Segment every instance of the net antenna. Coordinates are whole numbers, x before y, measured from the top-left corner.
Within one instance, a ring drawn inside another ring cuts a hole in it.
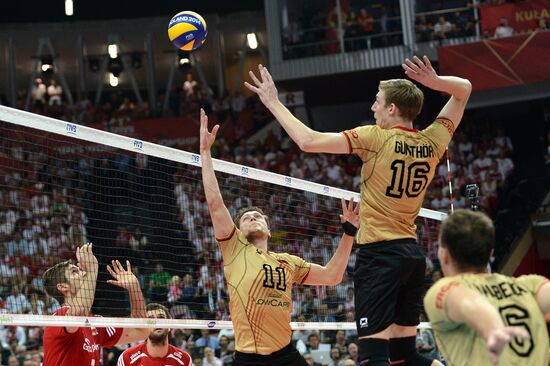
[[[298,220],[309,219],[309,224],[296,223],[289,217],[281,214],[281,221],[290,220],[291,224],[273,222],[273,225],[285,225],[288,236],[278,236],[277,230],[272,231],[273,241],[278,240],[281,246],[293,240],[298,248],[303,248],[304,240],[311,240],[311,249],[318,245],[320,259],[312,262],[323,264],[323,256],[333,253],[334,239],[341,234],[337,229],[331,233],[325,228],[331,224],[338,228],[338,219],[335,211],[338,207],[340,198],[359,200],[359,193],[349,191],[221,160],[214,158],[214,169],[226,178],[227,183],[223,184],[220,178],[220,188],[226,192],[242,189],[244,182],[253,182],[255,187],[260,189],[255,194],[265,196],[260,202],[270,205],[266,192],[272,192],[288,206],[305,213]],[[0,106],[0,121],[21,126],[17,128],[0,123],[0,129],[17,131],[21,144],[25,141],[24,131],[31,130],[33,134],[48,139],[49,148],[59,149],[54,140],[72,142],[71,147],[84,154],[90,151],[104,151],[121,156],[120,150],[166,161],[166,167],[171,163],[181,163],[187,169],[193,169],[192,174],[185,180],[195,179],[196,188],[189,194],[200,195],[200,181],[195,177],[200,176],[200,155],[124,136],[7,107]],[[206,313],[201,313],[203,319],[173,319],[169,320],[110,317],[60,317],[17,314],[0,314],[0,323],[4,325],[46,326],[110,326],[117,325],[137,328],[164,327],[192,329],[220,329],[231,328],[231,322],[225,319],[206,318]],[[321,323],[306,321],[291,322],[293,329],[317,329],[322,330],[345,329],[355,329],[355,323],[342,321]],[[421,209],[419,219],[432,221],[426,228],[443,220],[447,214],[433,210]],[[309,233],[320,227],[327,234],[316,242]],[[315,217],[307,217],[311,205],[326,208]],[[140,205],[146,197],[142,191],[136,190],[136,197],[131,197]],[[174,257],[179,249],[172,246],[166,254]],[[237,192],[230,197],[223,196],[229,207],[229,198],[238,199],[241,195]],[[94,150],[88,150],[83,141],[93,142]],[[202,229],[206,232],[211,225],[204,223]],[[152,210],[152,215],[158,216],[161,212]],[[175,200],[173,196],[172,208],[176,209]],[[297,306],[300,302],[300,297],[295,297]],[[35,145],[33,149],[40,149],[44,146]],[[211,256],[215,256],[215,249],[211,249]],[[166,228],[162,227],[158,231],[164,233]],[[73,162],[65,159],[65,165]],[[142,214],[141,205],[137,211]],[[51,137],[43,132],[52,133]],[[93,183],[99,185],[99,179]],[[286,195],[280,197],[280,191]],[[105,301],[112,300],[106,296]],[[165,173],[162,177],[166,177],[169,173]],[[162,206],[154,206],[163,210]]]

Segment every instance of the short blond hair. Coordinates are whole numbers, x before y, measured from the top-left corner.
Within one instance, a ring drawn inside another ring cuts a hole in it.
[[[387,80],[381,81],[379,85],[379,90],[383,91],[385,97],[386,105],[395,104],[399,110],[401,116],[408,120],[414,120],[420,113],[422,109],[424,98],[423,92],[413,83],[409,80],[403,79],[391,79]]]

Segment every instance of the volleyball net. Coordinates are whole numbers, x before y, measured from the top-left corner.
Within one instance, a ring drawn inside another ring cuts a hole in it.
[[[216,242],[201,180],[200,155],[43,116],[0,106],[0,255],[0,325],[45,326],[81,326],[162,327],[196,329],[231,329],[227,290],[224,283],[222,257]],[[271,233],[270,250],[298,255],[311,262],[325,265],[335,251],[342,234],[339,219],[341,211],[340,198],[360,200],[358,193],[214,158],[214,166],[225,203],[232,215],[241,207],[254,205],[263,208],[269,217]],[[103,317],[55,317],[49,315],[62,304],[46,292],[42,277],[45,270],[62,261],[71,260],[76,264],[75,248],[92,241],[99,268],[92,312]],[[353,252],[342,284],[333,287],[311,286],[296,286],[293,291],[293,329],[355,329],[354,317],[352,275],[355,258]],[[166,304],[173,320],[130,318],[130,293],[106,282],[113,278],[106,269],[112,260],[119,260],[125,268],[128,259],[147,302]],[[417,221],[419,241],[429,257],[435,257],[438,227],[445,214],[423,208]],[[213,148],[220,156],[230,156],[221,144]],[[312,154],[312,159],[328,159],[320,154]]]

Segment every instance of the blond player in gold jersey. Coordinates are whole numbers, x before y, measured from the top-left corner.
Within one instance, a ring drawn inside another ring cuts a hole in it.
[[[486,269],[494,243],[495,232],[491,220],[482,213],[463,210],[457,210],[444,221],[439,234],[440,244],[438,255],[445,277],[434,284],[428,292],[424,300],[425,308],[435,335],[438,347],[450,366],[464,366],[468,365],[485,366],[496,364],[503,366],[548,366],[548,351],[549,341],[546,324],[544,318],[550,314],[550,283],[544,276],[532,275],[521,276],[517,278],[487,273]]]
[[[377,125],[360,127],[340,133],[323,133],[312,130],[294,117],[278,99],[277,90],[267,69],[259,64],[259,78],[251,71],[252,83],[244,83],[248,88],[258,94],[263,103],[273,114],[288,134],[303,151],[348,154],[355,153],[363,160],[360,210],[361,226],[356,240],[360,248],[356,262],[354,278],[356,321],[359,338],[360,365],[387,366],[391,360],[393,364],[420,366],[437,365],[441,363],[420,356],[415,350],[415,338],[422,302],[425,266],[425,259],[416,242],[416,220],[427,188],[433,177],[437,165],[461,120],[471,89],[470,81],[458,77],[438,76],[426,56],[422,60],[415,56],[411,62],[408,58],[402,66],[407,76],[431,89],[450,94],[450,98],[433,123],[421,131],[413,129],[413,120],[422,111],[423,92],[409,80],[399,79],[381,81],[372,108]]]
[[[353,199],[348,206],[342,201],[342,213],[340,217],[345,232],[334,255],[326,266],[306,262],[302,258],[286,253],[278,253],[268,250],[268,242],[271,235],[267,217],[259,207],[249,207],[241,209],[233,219],[224,203],[213,168],[210,150],[219,127],[214,125],[212,132],[208,132],[208,119],[201,108],[200,147],[203,183],[216,237],[220,247],[224,264],[224,274],[229,291],[230,313],[234,328],[236,341],[235,366],[307,366],[306,362],[296,349],[291,344],[290,316],[292,308],[291,292],[293,284],[320,285],[335,285],[340,283],[348,261],[355,235],[359,226],[358,205],[354,208]]]

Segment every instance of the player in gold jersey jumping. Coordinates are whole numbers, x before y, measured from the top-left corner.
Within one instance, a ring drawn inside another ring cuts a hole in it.
[[[345,232],[334,255],[326,266],[306,262],[302,258],[285,253],[276,253],[268,250],[268,241],[271,236],[267,217],[259,207],[241,208],[233,220],[224,203],[213,168],[210,150],[219,127],[217,124],[209,133],[207,116],[201,108],[200,147],[203,183],[215,234],[221,250],[224,266],[224,273],[229,291],[230,315],[234,326],[236,343],[235,366],[307,366],[306,362],[296,349],[291,344],[292,331],[289,323],[292,306],[291,291],[294,283],[310,285],[335,285],[340,283],[348,261],[355,235],[359,226],[358,205],[354,208],[352,199],[347,207],[343,200],[341,220]]]
[[[485,366],[496,364],[503,366],[548,366],[548,348],[549,340],[544,317],[550,315],[550,282],[544,276],[528,275],[515,278],[502,275],[485,273],[493,247],[495,235],[493,224],[487,216],[481,213],[464,210],[457,210],[444,221],[439,233],[440,243],[438,255],[445,276],[433,285],[424,299],[425,308],[435,335],[437,344],[440,351],[451,366],[464,366],[468,365]]]
[[[361,248],[358,253],[354,277],[356,320],[359,341],[360,365],[388,366],[390,357],[393,364],[418,366],[437,365],[441,363],[421,357],[415,350],[416,327],[419,322],[424,286],[425,259],[416,242],[416,220],[427,188],[433,177],[437,165],[462,117],[471,89],[471,83],[465,79],[449,76],[438,76],[426,56],[422,60],[415,56],[411,62],[408,58],[402,66],[407,76],[431,89],[451,94],[450,98],[433,123],[422,131],[413,129],[413,120],[422,111],[423,92],[409,80],[397,79],[381,81],[372,108],[377,125],[360,127],[341,133],[323,133],[312,130],[297,119],[278,99],[277,89],[267,69],[259,64],[259,79],[250,71],[253,84],[246,82],[246,87],[258,94],[263,103],[273,114],[288,134],[304,152],[355,153],[363,160],[360,210],[361,224],[357,239]]]

